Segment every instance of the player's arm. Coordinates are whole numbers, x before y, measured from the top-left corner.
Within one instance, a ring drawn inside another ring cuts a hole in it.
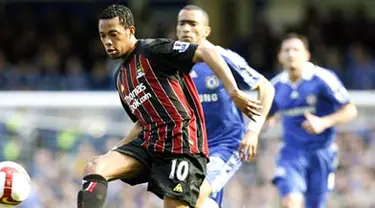
[[[207,64],[210,68],[218,77],[222,82],[225,88],[230,95],[235,94],[236,94],[240,91],[238,87],[234,77],[230,69],[225,61],[213,45],[209,43],[205,43],[207,44],[203,44],[199,45],[195,53],[193,58],[193,62],[206,62]]]
[[[252,121],[250,121],[248,126],[248,130],[258,135],[259,135],[265,122],[268,117],[268,114],[271,108],[273,101],[275,93],[275,89],[273,85],[265,78],[263,77],[255,88],[256,91],[258,91],[258,99],[260,100],[262,108],[260,111],[261,115],[256,118],[256,122]]]
[[[310,113],[305,113],[306,120],[302,123],[303,128],[308,132],[314,134],[319,134],[323,132],[323,131],[327,129],[336,126],[334,125],[345,123],[355,119],[356,118],[358,113],[357,110],[356,106],[352,103],[351,104],[350,102],[345,104],[335,112],[326,116],[320,117],[317,116]]]
[[[331,114],[325,116],[319,117],[310,113],[305,113],[306,120],[302,123],[302,127],[308,132],[314,134],[320,134],[325,130],[339,124],[348,122],[356,118],[358,113],[356,107],[350,100],[349,95],[347,91],[338,78],[333,73],[327,72],[324,77],[322,86],[321,90],[323,96],[335,106],[339,108],[337,111]]]
[[[272,114],[272,115],[269,114],[266,118],[265,123],[262,130],[265,131],[266,131],[271,128],[275,125],[278,119],[276,118],[278,118],[276,114]]]
[[[177,70],[181,73],[188,74],[191,70],[194,64],[195,63],[204,61],[218,77],[222,82],[225,88],[239,109],[251,119],[255,115],[260,115],[259,110],[261,107],[260,102],[256,100],[252,100],[243,92],[237,87],[235,80],[230,70],[224,60],[212,44],[202,44],[198,46],[190,43],[178,41],[173,41],[165,39],[155,39],[148,44],[149,51],[155,59],[155,62],[169,67],[164,67],[164,73],[175,74]]]
[[[142,130],[141,123],[140,125],[139,121],[136,121],[130,131],[128,135],[119,142],[113,149],[117,149],[115,148],[122,146],[131,142],[136,139],[141,132]]]
[[[269,108],[267,114],[266,114],[264,123],[262,128],[261,131],[266,131],[274,126],[279,118],[278,114],[277,113],[279,110],[279,108],[274,98],[277,93],[277,91],[276,93],[278,85],[277,82],[277,78],[275,77],[268,83],[271,84],[273,87],[274,91],[273,93],[273,97]],[[258,92],[258,96],[261,96],[262,92]],[[258,90],[262,91],[262,89],[260,89]]]
[[[239,89],[234,78],[232,73],[227,64],[219,53],[212,44],[200,44],[197,48],[193,58],[193,62],[205,62],[221,81],[224,87],[235,103],[240,110],[244,113],[250,118],[253,119],[252,117],[261,115],[259,111],[261,109],[260,102],[256,100],[252,100],[243,92]]]
[[[268,114],[271,108],[272,104],[274,98],[275,90],[273,86],[267,79],[263,77],[258,82],[255,88],[258,92],[258,99],[260,100],[262,107],[261,111],[261,115],[255,118],[255,121],[250,121],[248,125],[248,129],[241,141],[239,148],[240,157],[245,160],[249,160],[253,159],[256,155],[259,136]]]
[[[275,93],[275,89],[271,82],[267,80],[264,80],[265,78],[260,82],[260,84],[257,89],[258,89],[258,99],[260,99],[263,108],[261,112],[262,116],[260,119],[259,125],[263,125],[260,127],[256,127],[258,128],[254,130],[258,130],[258,134],[261,132],[263,128],[265,123],[267,123],[267,127],[269,128],[273,126],[274,125],[276,121],[276,117],[274,112],[270,113],[271,107],[272,109]],[[249,129],[252,129],[252,126],[249,126]]]
[[[328,128],[332,127],[338,124],[345,123],[355,119],[356,118],[358,113],[357,110],[356,106],[352,103],[348,103],[344,105],[338,110],[338,111],[332,114],[325,116],[322,118],[325,122],[327,127]]]
[[[254,121],[250,122],[248,128],[252,133],[257,136],[260,134],[262,127],[271,108],[275,93],[275,89],[272,83],[262,75],[254,69],[249,66],[245,59],[236,53],[229,50],[225,50],[221,53],[225,54],[223,56],[233,75],[239,88],[243,90],[254,90],[258,92],[258,99],[261,103],[262,109],[260,110],[261,116],[257,117],[255,123]]]

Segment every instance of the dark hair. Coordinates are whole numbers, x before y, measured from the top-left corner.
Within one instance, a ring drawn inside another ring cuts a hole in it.
[[[184,7],[180,10],[186,10],[190,11],[193,10],[202,12],[202,13],[206,19],[207,21],[207,25],[209,22],[209,17],[207,12],[202,8],[198,6],[194,5],[188,5]]]
[[[299,39],[303,44],[306,50],[309,50],[309,42],[307,37],[303,35],[296,33],[290,33],[286,34],[282,39],[281,42],[282,43],[287,40],[292,39]]]
[[[103,10],[104,11],[100,14],[99,19],[111,19],[117,17],[119,18],[120,24],[126,28],[131,27],[129,26],[134,26],[134,18],[132,13],[130,9],[125,6],[117,4],[113,4],[115,5],[112,5]]]

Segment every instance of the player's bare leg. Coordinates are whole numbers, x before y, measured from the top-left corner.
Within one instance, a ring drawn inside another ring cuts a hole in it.
[[[286,195],[282,200],[282,207],[285,208],[303,208],[303,195],[300,193],[293,193]]]
[[[209,197],[212,191],[211,187],[208,181],[206,180],[204,180],[200,188],[200,190],[199,197],[197,201],[196,208],[205,208],[204,205],[205,202]]]
[[[85,175],[94,174],[98,174],[102,176],[107,180],[115,179],[121,177],[125,176],[130,178],[137,175],[137,174],[145,169],[144,165],[136,159],[130,156],[120,153],[116,151],[111,151],[106,154],[96,157],[85,166],[84,173]]]
[[[83,179],[83,188],[78,194],[78,208],[102,208],[104,204],[106,196],[108,180],[115,179],[121,177],[131,178],[135,176],[145,169],[145,167],[142,163],[130,156],[122,154],[115,151],[111,151],[106,154],[99,156],[95,158],[85,166],[84,172],[85,176]]]
[[[189,207],[188,203],[185,202],[177,199],[165,196],[163,200],[164,200],[164,208],[189,208]]]

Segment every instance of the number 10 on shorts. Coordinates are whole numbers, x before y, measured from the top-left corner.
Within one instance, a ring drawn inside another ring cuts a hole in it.
[[[175,160],[172,160],[171,169],[169,176],[170,179],[176,179],[180,181],[184,181],[187,177],[189,172],[189,165],[187,161],[178,161],[177,159],[173,159]]]

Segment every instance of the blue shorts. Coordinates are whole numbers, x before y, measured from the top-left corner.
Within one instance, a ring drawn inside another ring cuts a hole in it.
[[[212,189],[212,193],[210,197],[215,200],[218,205],[221,205],[223,196],[223,192],[222,191],[224,186],[240,167],[242,163],[238,153],[237,149],[222,147],[215,147],[210,149],[210,161],[207,165],[207,170],[206,179],[209,183]]]
[[[304,151],[293,148],[283,147],[280,152],[277,162],[273,182],[277,187],[281,196],[283,197],[291,193],[300,193],[304,196],[306,205],[305,207],[310,207],[319,208],[324,207],[327,200],[328,194],[334,187],[334,172],[338,164],[337,149],[337,145],[333,144],[330,147],[313,151]]]

